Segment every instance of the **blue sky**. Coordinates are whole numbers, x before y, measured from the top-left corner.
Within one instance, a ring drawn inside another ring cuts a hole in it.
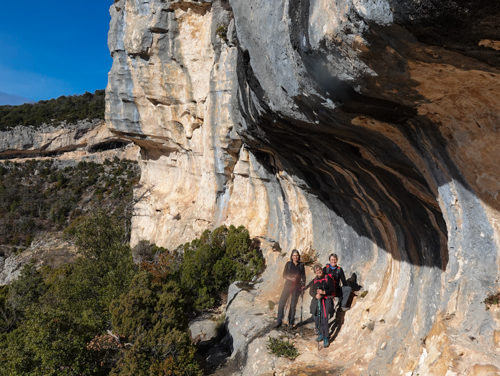
[[[109,11],[112,0],[88,0],[84,1],[70,0],[25,0],[21,1],[3,1],[0,10],[0,92],[37,100],[53,98],[63,95],[81,94],[87,91],[92,92],[98,89],[104,89],[107,83],[107,74],[110,69],[112,61],[107,46],[107,34],[110,20]]]

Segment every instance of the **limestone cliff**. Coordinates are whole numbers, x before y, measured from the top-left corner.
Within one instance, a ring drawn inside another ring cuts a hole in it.
[[[136,148],[131,145],[127,147],[130,143],[118,138],[109,130],[104,121],[96,119],[94,120],[82,120],[72,124],[65,123],[59,124],[46,124],[41,127],[36,127],[20,125],[8,130],[0,131],[0,160],[17,160],[21,162],[26,159],[55,157],[64,160],[93,160],[97,161],[116,156],[122,158],[136,159]]]
[[[142,185],[149,197],[139,203],[133,222],[132,244],[144,239],[171,248],[198,235],[202,230],[226,223],[247,226],[253,235],[278,241],[283,250],[314,248],[322,262],[332,250],[339,254],[347,273],[355,272],[368,293],[364,299],[356,299],[328,355],[333,367],[347,375],[372,374],[478,375],[500,373],[500,319],[498,310],[486,310],[482,300],[499,289],[499,181],[498,164],[500,101],[498,4],[486,1],[302,0],[201,0],[197,1],[117,0],[111,7],[109,45],[113,58],[106,95],[106,117],[112,132],[141,146]],[[278,371],[296,375],[299,365],[322,364],[325,360],[306,351],[293,363],[257,364],[263,351],[262,326],[251,325],[249,315],[259,315],[259,322],[272,322],[266,300],[275,300],[280,291],[278,272],[287,258],[269,251],[267,271],[256,291],[241,293],[228,309],[228,326],[234,338],[234,355],[248,365],[241,372],[251,374]]]

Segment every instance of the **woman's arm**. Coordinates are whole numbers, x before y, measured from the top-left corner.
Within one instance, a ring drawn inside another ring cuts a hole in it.
[[[287,262],[285,265],[283,272],[283,278],[286,279],[288,275],[288,266],[290,262]]]

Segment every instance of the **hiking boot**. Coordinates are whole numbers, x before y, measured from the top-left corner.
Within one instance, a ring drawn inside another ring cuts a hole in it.
[[[282,323],[283,322],[280,321],[276,322],[275,326],[273,327],[277,329],[280,328],[282,325]]]
[[[329,346],[329,342],[327,338],[325,338],[323,342],[323,347],[326,348]]]
[[[316,339],[317,342],[321,342],[323,340],[323,336],[321,335],[319,335]]]

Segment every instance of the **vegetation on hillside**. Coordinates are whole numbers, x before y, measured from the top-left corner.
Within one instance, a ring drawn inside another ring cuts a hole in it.
[[[38,271],[28,266],[24,269],[21,277],[3,291],[3,305],[2,310],[5,323],[0,328],[0,356],[3,360],[0,375],[105,375],[110,371],[101,365],[101,358],[98,352],[88,350],[87,345],[95,334],[104,332],[109,326],[110,316],[108,308],[109,302],[119,297],[127,288],[136,269],[125,241],[123,224],[117,215],[109,216],[101,211],[92,216],[87,217],[72,228],[71,233],[80,250],[81,256],[74,263],[64,265],[56,269],[43,269]],[[28,286],[37,286],[37,290],[26,297],[19,304],[19,292],[28,290]]]
[[[77,246],[78,256],[70,263],[36,269],[34,264],[26,265],[18,279],[9,285],[0,287],[0,375],[69,375],[119,375],[123,376],[190,375],[197,376],[203,373],[188,331],[188,322],[202,311],[213,308],[222,302],[231,282],[235,280],[251,280],[264,270],[264,260],[257,244],[252,241],[245,227],[224,226],[211,231],[205,231],[202,236],[171,251],[142,241],[134,250],[140,265],[134,264],[129,244],[134,185],[139,181],[137,163],[115,159],[100,164],[84,162],[64,168],[61,161],[33,160],[22,163],[5,162],[0,164],[0,245],[24,249],[39,232],[60,232]]]
[[[0,106],[0,131],[4,131],[19,125],[38,127],[44,124],[59,124],[63,122],[71,123],[75,123],[79,120],[90,119],[104,119],[105,90],[96,90],[94,94],[87,92],[83,95],[63,96],[56,98],[58,99],[43,100],[33,104],[26,104],[15,106],[8,105]]]
[[[198,238],[174,251],[151,246],[150,260],[143,260],[138,272],[134,277],[128,291],[110,305],[113,330],[120,334],[131,346],[121,349],[116,364],[110,375],[200,375],[201,370],[194,356],[196,349],[191,343],[187,330],[188,321],[194,317],[197,312],[212,308],[219,304],[230,283],[236,280],[249,281],[264,270],[264,260],[260,251],[251,240],[245,227],[223,226],[211,231],[207,230]]]
[[[282,338],[269,337],[268,342],[266,346],[269,353],[275,355],[279,357],[285,357],[293,360],[300,355],[294,343],[287,338],[281,337]]]
[[[76,262],[53,269],[45,268],[37,270],[31,265],[26,266],[20,278],[10,285],[0,288],[0,357],[2,361],[0,375],[112,375],[133,376],[174,375],[202,375],[202,370],[195,357],[196,348],[191,342],[187,329],[188,322],[198,310],[210,308],[219,302],[227,287],[236,278],[251,279],[265,268],[263,258],[243,227],[223,227],[210,231],[175,251],[171,251],[143,243],[141,248],[148,248],[150,257],[137,266],[133,263],[123,224],[124,218],[117,213],[111,214],[97,210],[71,224],[66,231],[78,247],[80,255]],[[210,272],[212,265],[217,272],[208,275],[202,269]]]
[[[81,162],[76,165],[62,168],[55,162],[51,160],[40,161],[32,160],[21,163],[5,162],[0,164],[0,245],[14,246],[21,250],[29,245],[37,233],[41,232],[62,230],[73,220],[86,213],[101,208],[115,208],[127,205],[132,201],[132,187],[138,182],[139,170],[136,162],[115,159],[99,164],[92,162]]]

